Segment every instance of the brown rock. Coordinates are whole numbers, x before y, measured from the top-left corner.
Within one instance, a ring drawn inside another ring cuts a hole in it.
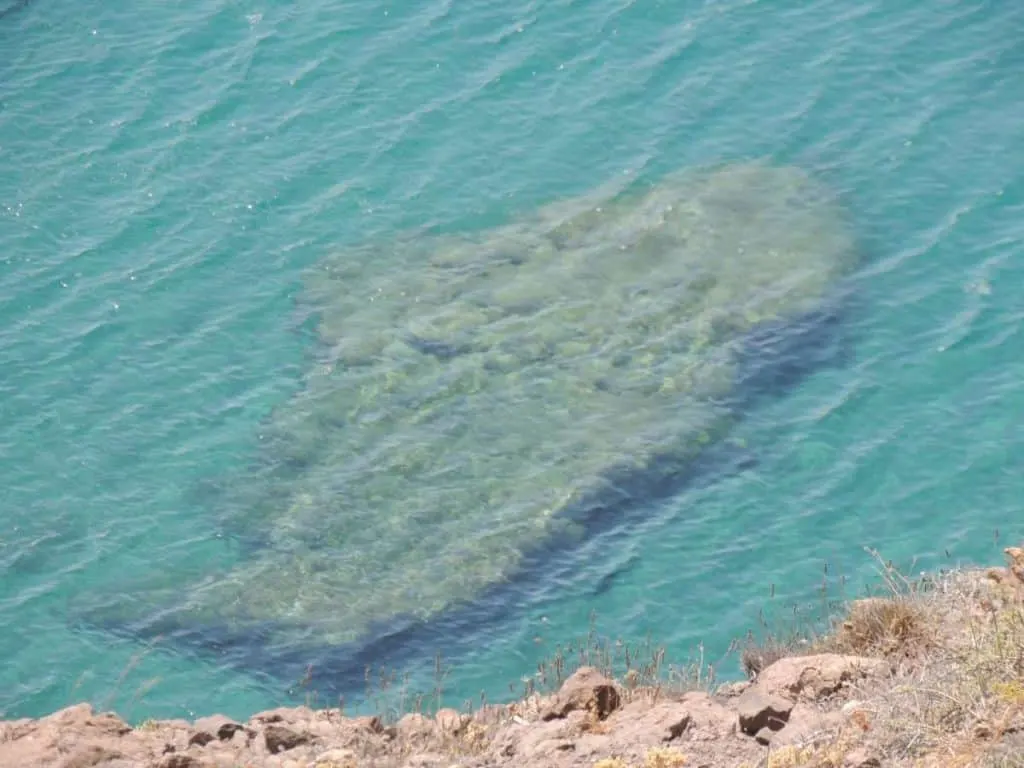
[[[525,757],[531,756],[544,749],[541,746],[544,742],[563,739],[570,728],[564,720],[554,720],[552,721],[542,721],[529,724],[522,722],[513,722],[500,729],[492,741],[490,751],[496,758]]]
[[[171,754],[163,757],[157,764],[157,768],[203,768],[203,763],[197,758],[193,756],[184,754]]]
[[[740,729],[748,735],[755,735],[765,727],[773,731],[779,731],[785,726],[789,719],[794,704],[791,700],[770,694],[765,691],[757,685],[746,690],[739,698],[736,705]]]
[[[834,654],[820,654],[811,656],[783,658],[775,662],[761,672],[756,681],[758,687],[767,693],[795,700],[816,700],[834,694],[850,683],[865,677],[884,674],[888,669],[887,662],[878,659]]]
[[[81,703],[64,708],[42,719],[41,723],[54,722],[60,723],[63,726],[69,726],[75,723],[83,723],[94,715],[94,711],[91,705],[87,703]]]
[[[189,746],[195,745],[202,747],[207,745],[212,742],[216,741],[216,736],[205,731],[199,731],[191,736],[188,742]]]
[[[364,730],[374,734],[381,734],[384,730],[384,725],[378,716],[362,716],[353,718],[348,721],[349,726],[355,730]]]
[[[88,745],[77,749],[61,764],[62,768],[91,768],[110,761],[122,758],[123,754],[115,750],[97,745]]]
[[[102,713],[88,718],[85,723],[86,727],[107,736],[122,736],[132,731],[131,727],[119,717],[111,713]]]
[[[616,720],[614,738],[616,743],[655,744],[671,741],[680,737],[694,722],[688,707],[683,702],[666,701],[652,706],[645,712],[633,718],[621,718]]]
[[[719,696],[727,698],[736,698],[746,691],[753,684],[749,681],[737,681],[724,684],[719,687],[716,692]]]
[[[541,740],[532,740],[525,744],[518,754],[524,759],[545,765],[550,765],[559,755],[575,751],[575,744],[573,740],[565,736]]]
[[[623,749],[633,746],[649,746],[673,741],[684,735],[690,742],[711,742],[732,736],[737,730],[736,714],[723,706],[706,693],[690,692],[678,700],[666,700],[654,703],[641,700],[630,702],[615,713],[607,720],[615,748]]]
[[[700,692],[692,692],[684,695],[681,700],[687,707],[692,719],[693,727],[689,735],[690,739],[700,741],[721,739],[733,736],[737,730],[737,721],[733,712],[721,704],[708,694]]]
[[[807,704],[799,703],[792,709],[787,723],[772,739],[773,748],[802,744],[809,741],[818,733],[839,727],[842,723],[843,717],[842,712],[832,712],[824,713]]]
[[[223,715],[218,714],[196,720],[193,726],[195,732],[190,738],[188,743],[204,746],[215,740],[224,741],[230,741],[237,732],[246,732],[246,727]]]
[[[295,731],[281,725],[271,724],[264,731],[264,739],[268,752],[275,754],[296,748],[311,741],[311,737],[308,733]]]
[[[514,724],[498,734],[492,744],[491,751],[503,763],[509,758],[514,758],[513,764],[518,767],[523,766],[542,766],[546,768],[561,765],[567,756],[575,751],[574,735],[577,729],[569,720],[556,719],[551,721],[541,721],[528,724]]]
[[[543,721],[566,717],[570,712],[581,710],[590,712],[600,719],[604,719],[619,707],[620,701],[619,693],[614,683],[592,667],[581,667],[564,682],[553,702],[542,715]]]

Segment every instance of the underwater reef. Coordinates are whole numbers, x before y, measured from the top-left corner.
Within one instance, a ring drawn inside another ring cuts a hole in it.
[[[261,464],[242,485],[245,501],[221,524],[250,546],[242,563],[194,585],[168,584],[133,602],[149,614],[153,631],[211,631],[223,638],[253,638],[283,648],[357,645],[384,626],[432,620],[515,578],[536,549],[582,541],[596,520],[635,503],[636,488],[671,489],[698,457],[723,440],[741,413],[737,390],[752,335],[819,312],[857,262],[854,239],[834,195],[799,168],[751,162],[673,172],[654,183],[623,182],[574,199],[556,202],[496,227],[463,234],[417,234],[337,252],[310,271],[303,301],[317,310],[317,357],[300,392],[276,410],[263,431]]]

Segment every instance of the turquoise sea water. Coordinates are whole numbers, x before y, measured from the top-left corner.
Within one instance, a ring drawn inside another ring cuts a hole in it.
[[[154,641],[85,620],[95,595],[118,595],[135,616],[154,612],[142,584],[160,574],[191,584],[246,555],[216,523],[232,499],[221,483],[255,460],[269,414],[296,393],[314,360],[311,319],[296,308],[306,270],[353,244],[425,226],[457,231],[586,191],[624,173],[656,175],[680,167],[761,157],[802,167],[840,193],[863,253],[843,329],[844,355],[749,411],[734,432],[749,459],[646,507],[630,527],[592,538],[478,623],[440,620],[416,634],[413,647],[367,640],[368,659],[400,662],[427,678],[437,649],[450,665],[449,704],[480,694],[498,698],[558,643],[586,632],[591,610],[609,635],[661,638],[676,657],[687,657],[702,640],[711,659],[756,623],[760,609],[814,601],[824,565],[859,586],[874,575],[865,545],[916,568],[994,559],[1002,542],[1024,535],[1024,297],[1024,43],[1024,6],[1007,2],[543,2],[227,2],[62,4],[38,0],[0,6],[0,624],[0,715],[33,716],[84,698],[137,719],[224,711],[235,716],[304,699],[288,649],[236,642],[219,655],[167,637]]]

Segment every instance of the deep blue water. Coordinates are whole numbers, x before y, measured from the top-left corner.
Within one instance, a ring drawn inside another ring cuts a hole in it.
[[[915,569],[998,558],[997,544],[1024,535],[1024,293],[1024,6],[1009,2],[620,2],[312,2],[193,0],[179,4],[33,1],[0,6],[0,702],[4,717],[37,715],[84,698],[134,719],[221,711],[238,716],[305,696],[273,661],[288,651],[243,644],[230,651],[257,660],[248,670],[169,637],[155,643],[82,620],[91,596],[119,594],[135,615],[153,611],[142,585],[163,573],[190,583],[247,554],[216,524],[224,482],[255,461],[270,413],[296,394],[316,357],[311,318],[300,309],[304,274],[350,246],[422,227],[456,230],[490,224],[550,201],[586,192],[623,173],[655,176],[673,169],[759,157],[802,167],[839,194],[863,254],[842,329],[846,353],[745,414],[732,437],[750,460],[649,505],[623,530],[591,539],[480,623],[437,621],[404,647],[378,646],[381,664],[395,658],[426,677],[438,649],[450,662],[449,701],[500,696],[558,643],[586,632],[592,610],[602,631],[631,639],[651,634],[684,659],[702,642],[710,659],[755,625],[761,609],[813,602],[824,566],[856,587],[875,574],[865,545]]]

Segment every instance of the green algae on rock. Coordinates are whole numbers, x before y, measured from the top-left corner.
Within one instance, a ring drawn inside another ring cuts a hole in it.
[[[522,564],[525,554],[555,537],[582,537],[592,512],[629,502],[630,477],[657,484],[678,475],[706,446],[724,437],[736,414],[729,402],[744,336],[759,326],[797,317],[818,307],[853,262],[853,241],[831,196],[799,169],[750,163],[673,174],[653,186],[605,190],[545,208],[509,224],[471,234],[419,236],[338,254],[311,273],[307,299],[318,309],[321,356],[302,393],[278,410],[266,432],[267,470],[258,483],[261,498],[234,524],[262,543],[252,558],[222,580],[189,595],[189,621],[245,626],[266,623],[331,644],[357,641],[372,626],[398,617],[429,618],[511,577]],[[385,253],[388,269],[379,268],[373,256]]]

